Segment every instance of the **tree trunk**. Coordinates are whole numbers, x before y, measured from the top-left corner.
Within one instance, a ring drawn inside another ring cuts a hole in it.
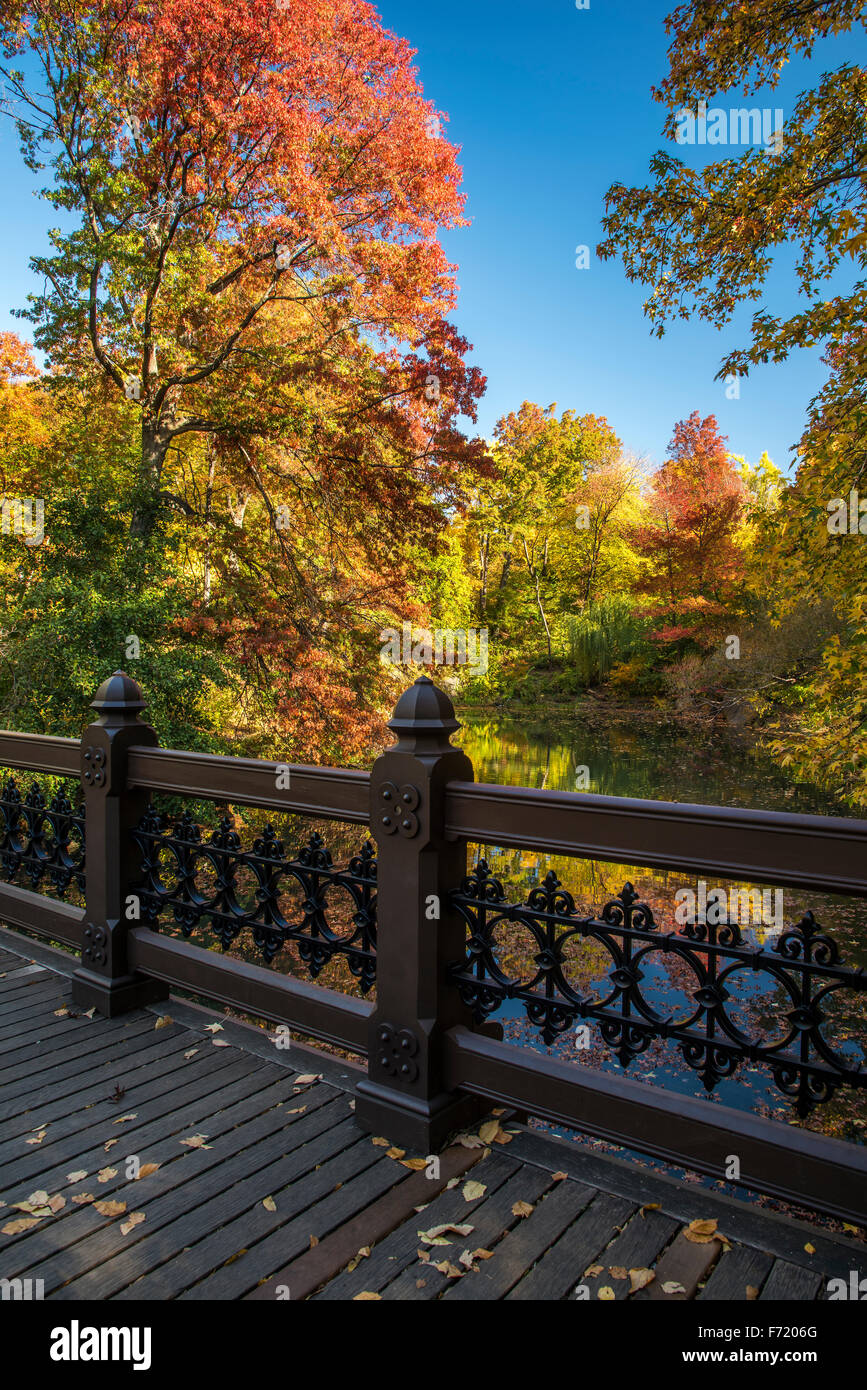
[[[172,436],[171,426],[163,419],[156,420],[142,416],[142,453],[139,492],[134,507],[130,528],[131,538],[147,541],[153,531],[159,509],[159,492],[164,462]]]

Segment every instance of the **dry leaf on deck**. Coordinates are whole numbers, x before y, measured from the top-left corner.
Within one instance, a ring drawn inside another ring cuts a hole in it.
[[[662,1285],[663,1292],[670,1295],[681,1293],[685,1294],[686,1290],[683,1285],[675,1281],[665,1281]]]
[[[322,1080],[322,1074],[304,1074],[293,1077],[293,1085],[296,1086],[308,1085]]]
[[[615,1300],[616,1296],[613,1289],[609,1286],[603,1286],[598,1290],[597,1297],[599,1300],[606,1301],[610,1301]]]
[[[707,1243],[716,1238],[717,1222],[714,1218],[706,1220],[696,1220],[690,1223],[683,1233],[686,1239],[694,1243]]]
[[[480,1126],[478,1133],[481,1140],[485,1143],[490,1143],[499,1131],[501,1126],[498,1120],[494,1120],[486,1122]]]
[[[600,1264],[594,1264],[585,1269],[583,1277],[595,1277],[603,1272],[604,1266]]]
[[[528,1217],[534,1209],[533,1205],[523,1201],[518,1201],[513,1204],[511,1210],[513,1215],[521,1217]]]
[[[353,1297],[353,1301],[382,1301],[380,1293],[369,1291],[363,1291]]]
[[[105,1152],[107,1152],[115,1145],[119,1142],[117,1139],[110,1139],[104,1143],[103,1147]]]
[[[269,1195],[262,1201],[262,1205],[268,1212],[276,1212],[277,1208],[273,1197]]]
[[[159,1163],[150,1162],[141,1166],[136,1176],[137,1179],[145,1178],[158,1170],[161,1167]]]
[[[184,1058],[189,1059],[196,1055],[199,1049],[197,1048],[192,1048],[184,1053]]]
[[[746,1301],[752,1301],[757,1300],[759,1296],[759,1290],[757,1286],[748,1286],[746,1288]]]
[[[630,1289],[630,1293],[634,1293],[643,1288],[655,1280],[655,1274],[651,1269],[641,1267],[629,1269]]]
[[[154,1031],[170,1025],[173,1021],[169,1015],[162,1015],[157,1018],[154,1027]]]
[[[95,1199],[90,1193],[80,1193],[72,1196],[71,1199],[72,1203],[76,1205],[82,1205],[92,1203]]]
[[[145,1221],[147,1215],[143,1212],[134,1212],[129,1215],[128,1220],[120,1224],[120,1230],[122,1235],[126,1235],[138,1225]]]
[[[182,1145],[193,1148],[212,1148],[205,1142],[209,1136],[202,1134],[196,1134],[179,1141]]]
[[[113,1200],[103,1200],[94,1202],[94,1208],[104,1216],[109,1217],[119,1216],[127,1210],[127,1203]]]
[[[487,1190],[486,1185],[474,1180],[467,1181],[462,1190],[462,1194],[465,1201],[469,1202],[474,1201],[481,1197]]]
[[[552,1174],[553,1181],[557,1182],[565,1180],[568,1178],[568,1174],[563,1171],[557,1171]]]
[[[428,1161],[424,1158],[402,1159],[401,1165],[415,1171],[420,1171],[426,1169]]]
[[[224,1031],[222,1024],[214,1022],[208,1025],[204,1025],[204,1029],[214,1034],[220,1031]]]
[[[66,1175],[66,1180],[71,1183],[76,1183],[83,1180],[88,1177],[88,1172],[85,1170],[78,1170]]]
[[[396,1147],[390,1147],[387,1151],[386,1156],[394,1160],[399,1160],[405,1157],[406,1150]]]
[[[15,1235],[23,1232],[38,1224],[41,1218],[35,1217],[24,1217],[11,1222],[2,1227],[2,1234]]]
[[[133,1113],[119,1117],[112,1122],[115,1124],[120,1124],[136,1119],[138,1114]],[[117,1142],[116,1140],[111,1142]]]
[[[374,1146],[387,1148],[391,1147],[390,1141],[382,1137],[372,1137],[371,1142]]]
[[[99,1171],[97,1177],[97,1181],[100,1183],[106,1183],[112,1178],[117,1175],[117,1170],[111,1167],[106,1167]]]

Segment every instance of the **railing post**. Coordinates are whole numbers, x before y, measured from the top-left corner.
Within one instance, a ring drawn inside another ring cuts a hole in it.
[[[460,727],[449,697],[422,675],[398,702],[389,725],[399,741],[376,761],[371,774],[371,831],[377,842],[377,1003],[370,1025],[368,1075],[357,1087],[356,1119],[367,1129],[425,1154],[440,1148],[451,1132],[473,1121],[481,1111],[476,1098],[444,1091],[441,1042],[445,1030],[458,1024],[472,1025],[469,1013],[447,976],[447,965],[464,957],[465,926],[446,901],[449,891],[459,887],[466,870],[466,844],[445,841],[445,784],[452,780],[474,780],[471,760],[450,743],[450,734]]]
[[[149,793],[127,789],[127,750],[134,745],[156,746],[158,739],[154,729],[138,717],[145,704],[138,683],[121,671],[115,671],[99,688],[91,706],[100,717],[86,729],[80,746],[86,821],[86,912],[80,965],[72,977],[72,996],[76,1003],[96,1008],[105,1015],[114,1016],[169,996],[167,984],[129,971],[126,934],[137,918],[127,912],[130,886],[136,875],[135,851],[130,833],[148,805]]]

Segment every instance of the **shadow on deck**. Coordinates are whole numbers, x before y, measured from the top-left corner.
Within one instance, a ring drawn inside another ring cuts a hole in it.
[[[42,1280],[47,1300],[448,1299],[814,1300],[825,1297],[828,1279],[867,1276],[867,1246],[538,1134],[500,1115],[506,1126],[488,1147],[446,1149],[437,1179],[405,1165],[414,1157],[363,1134],[352,1116],[357,1068],[294,1043],[283,1053],[258,1030],[221,1017],[176,999],[111,1020],[84,1014],[72,1003],[68,976],[75,962],[50,949],[0,930],[0,1217],[0,1278]],[[715,1221],[723,1239],[690,1242],[684,1228],[694,1221]],[[469,1229],[444,1232],[448,1245],[427,1244],[418,1234],[448,1224]],[[632,1293],[628,1270],[652,1270],[653,1281]],[[28,1200],[38,1213],[38,1217],[15,1206]]]

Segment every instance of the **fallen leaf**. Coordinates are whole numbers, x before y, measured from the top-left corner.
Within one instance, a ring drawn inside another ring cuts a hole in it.
[[[159,1163],[150,1162],[141,1166],[136,1176],[137,1180],[144,1178],[157,1171],[160,1167]]]
[[[61,1017],[66,1017],[69,1015],[69,1011],[67,1007],[63,1006],[63,1007],[55,1011],[54,1012],[54,1016]]]
[[[563,1171],[558,1171],[553,1173],[552,1177],[553,1181],[559,1182],[568,1179],[568,1174]]]
[[[96,1010],[95,1006],[92,1006],[89,1010],[85,1011],[83,1016],[91,1020],[94,1017]]]
[[[511,1133],[501,1130],[493,1137],[493,1142],[502,1145],[512,1142],[513,1137]]]
[[[222,1024],[216,1022],[204,1026],[204,1030],[214,1034],[220,1031],[224,1031]]]
[[[390,1147],[387,1152],[386,1156],[394,1160],[402,1159],[405,1155],[406,1151],[403,1149],[395,1147]]]
[[[629,1269],[630,1293],[634,1293],[643,1288],[655,1280],[655,1273],[649,1268],[640,1267]]]
[[[39,1223],[40,1218],[34,1217],[25,1217],[13,1221],[2,1227],[2,1234],[15,1235],[24,1232]]]
[[[197,1048],[192,1048],[184,1053],[184,1058],[189,1059],[196,1055],[199,1049]]]
[[[511,1210],[513,1215],[521,1217],[528,1217],[534,1209],[533,1205],[523,1201],[518,1201],[513,1204]]]
[[[312,1249],[319,1245],[319,1239],[316,1235],[311,1234],[309,1238],[309,1248]]]
[[[71,1183],[76,1183],[83,1180],[88,1177],[88,1172],[85,1170],[76,1170],[76,1171],[66,1175],[66,1180]]]
[[[621,1280],[625,1280],[628,1276],[628,1270],[624,1267],[609,1267],[609,1273],[614,1279]]]
[[[647,1211],[662,1209],[660,1203],[648,1203],[641,1206],[639,1213],[642,1219]]]
[[[353,1301],[381,1301],[381,1296],[379,1293],[368,1291],[363,1291],[354,1296]]]
[[[748,1286],[746,1288],[746,1301],[754,1301],[758,1299],[759,1295],[759,1290],[757,1286]]]
[[[451,1278],[459,1278],[463,1277],[464,1271],[448,1261],[444,1261],[435,1265],[435,1268],[444,1275]]]
[[[33,1145],[40,1144],[46,1136],[47,1130],[44,1129],[39,1131],[35,1137],[28,1138],[25,1142],[29,1145]]]
[[[428,1161],[424,1158],[414,1158],[412,1159],[405,1159],[401,1160],[401,1164],[409,1169],[416,1171],[420,1171],[426,1169]]]
[[[91,1194],[85,1193],[72,1195],[71,1200],[74,1205],[81,1205],[91,1203],[95,1200]]]
[[[812,1255],[816,1253],[816,1248],[809,1242],[804,1245],[804,1249],[808,1254]]]
[[[110,1148],[117,1144],[120,1141],[116,1139],[110,1139],[104,1143],[103,1147],[105,1152],[109,1152]]]
[[[495,1120],[484,1123],[481,1125],[478,1132],[481,1140],[485,1143],[490,1143],[501,1128],[499,1121]]]
[[[212,1038],[212,1045],[216,1047],[227,1047],[231,1045],[222,1039]]]
[[[120,1228],[121,1234],[126,1235],[138,1225],[145,1221],[147,1215],[143,1212],[134,1212],[129,1215],[127,1222],[121,1223]]]
[[[169,1015],[163,1015],[158,1017],[155,1023],[154,1030],[155,1031],[170,1025],[173,1021]]]
[[[466,1182],[462,1190],[462,1194],[465,1201],[469,1202],[474,1201],[481,1197],[487,1190],[486,1185],[474,1180]]]
[[[426,1264],[430,1262],[430,1252],[421,1248],[417,1248],[416,1254],[420,1261]]]
[[[306,1106],[302,1106],[300,1107],[296,1107],[287,1111],[287,1114],[301,1114],[305,1113],[308,1107]]]
[[[483,1146],[483,1142],[478,1134],[461,1134],[456,1137],[454,1142],[469,1149],[475,1149]]]
[[[262,1202],[263,1208],[270,1212],[276,1212],[277,1208],[273,1197],[269,1195]]]
[[[604,1266],[600,1264],[593,1264],[584,1271],[584,1277],[594,1277],[603,1272]]]
[[[445,1190],[450,1190],[457,1186],[460,1181],[460,1177],[454,1177],[447,1182]]]
[[[120,1124],[136,1119],[138,1114],[133,1113],[122,1116],[113,1121],[114,1124]],[[117,1142],[116,1140],[111,1142]]]
[[[707,1243],[716,1238],[717,1220],[713,1219],[706,1220],[696,1220],[690,1223],[683,1232],[686,1239],[693,1243]]]
[[[676,1281],[664,1281],[661,1286],[664,1293],[669,1294],[686,1293],[685,1287]]]
[[[423,1279],[417,1279],[415,1285],[417,1289],[420,1289],[426,1287],[427,1280]]]
[[[107,1182],[112,1178],[117,1175],[117,1170],[111,1167],[106,1167],[99,1171],[97,1177],[97,1181],[102,1184]]]
[[[306,1074],[293,1077],[293,1086],[305,1086],[322,1080],[322,1074]]]
[[[127,1211],[127,1203],[114,1200],[103,1200],[94,1202],[95,1209],[103,1215],[107,1217],[112,1217],[120,1215]]]
[[[66,1204],[66,1199],[60,1195],[55,1195],[50,1198],[48,1204],[52,1212],[55,1213],[62,1209]]]
[[[202,1134],[196,1134],[179,1141],[182,1145],[193,1148],[204,1148],[209,1149],[212,1147],[205,1142],[209,1136]]]
[[[453,1243],[443,1238],[446,1232],[465,1236],[471,1233],[475,1227],[471,1225],[461,1225],[450,1223],[445,1223],[433,1227],[426,1231],[420,1229],[417,1233],[418,1237],[427,1244],[440,1245],[447,1245]]]
[[[603,1286],[598,1290],[597,1297],[599,1300],[606,1301],[611,1301],[615,1300],[616,1296],[613,1290],[610,1286]]]
[[[390,1141],[381,1137],[375,1137],[371,1139],[371,1143],[375,1146],[389,1148],[391,1147]]]

